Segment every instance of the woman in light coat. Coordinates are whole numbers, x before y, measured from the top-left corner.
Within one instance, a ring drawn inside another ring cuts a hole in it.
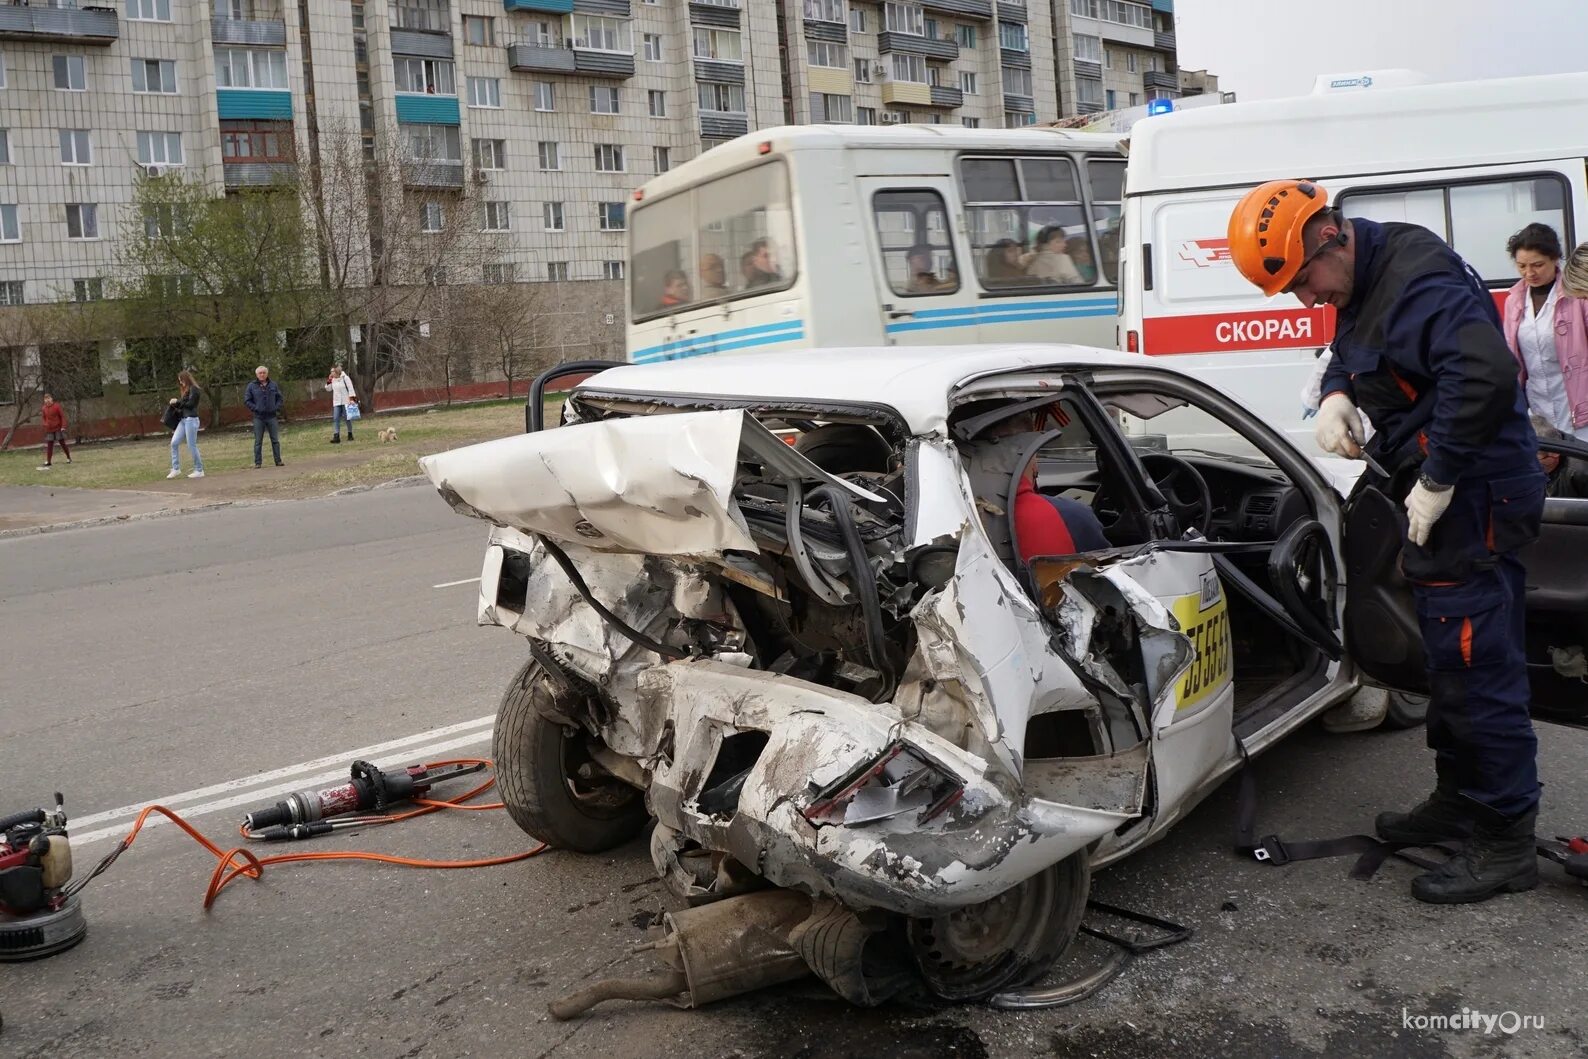
[[[1025,267],[1027,275],[1047,280],[1058,285],[1069,286],[1082,285],[1085,281],[1068,252],[1068,239],[1063,228],[1056,226],[1047,226],[1040,231],[1035,242],[1036,251],[1027,261]]]
[[[1588,442],[1588,301],[1573,295],[1560,267],[1562,252],[1558,236],[1550,226],[1534,222],[1514,234],[1506,245],[1521,278],[1506,296],[1502,317],[1505,339],[1518,362],[1529,408],[1565,436]]]
[[[348,416],[348,405],[357,405],[357,397],[350,377],[338,366],[332,366],[324,388],[332,393],[333,413],[333,436],[330,443],[340,443],[341,425],[346,421],[348,442],[354,441],[353,422]]]

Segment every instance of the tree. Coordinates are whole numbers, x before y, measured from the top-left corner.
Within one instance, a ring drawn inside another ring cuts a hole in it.
[[[0,317],[0,400],[9,406],[10,422],[0,443],[0,450],[10,448],[17,430],[31,421],[39,412],[38,400],[42,394],[43,381],[37,360],[36,345],[37,333],[30,314],[14,310]]]
[[[550,297],[547,283],[505,282],[474,285],[460,289],[454,301],[452,332],[455,340],[504,377],[509,398],[513,395],[514,381],[537,373],[545,357],[537,355],[536,350],[545,340],[545,319]]]

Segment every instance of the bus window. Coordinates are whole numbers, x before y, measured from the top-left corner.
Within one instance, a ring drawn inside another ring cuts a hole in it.
[[[775,161],[709,181],[688,190],[641,205],[630,213],[632,318],[636,321],[698,305],[788,288],[793,283],[797,270],[787,170],[783,163]]]
[[[1099,262],[1104,280],[1111,285],[1116,282],[1125,168],[1124,160],[1087,158],[1087,168],[1093,223],[1096,232],[1099,250]]]
[[[1086,242],[1089,256],[1088,232],[1074,164],[1068,157],[1042,156],[1036,157],[964,158],[960,166],[961,186],[976,271],[983,287],[991,291],[1028,290],[1033,287],[1089,286],[1096,278],[1082,269],[1092,265],[1074,260],[1071,250]]]
[[[945,202],[937,192],[924,189],[904,190],[879,191],[873,198],[873,209],[884,270],[893,293],[903,296],[953,293],[959,289],[958,267],[949,235]]]

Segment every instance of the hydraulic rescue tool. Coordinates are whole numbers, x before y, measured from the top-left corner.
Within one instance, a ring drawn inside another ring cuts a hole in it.
[[[31,809],[0,818],[0,961],[18,961],[40,958],[68,949],[83,939],[87,928],[77,893],[88,878],[71,887],[72,857],[66,829],[67,819],[61,793],[55,793],[55,810]]]
[[[243,832],[249,838],[271,841],[304,839],[373,822],[369,816],[349,817],[353,813],[384,813],[391,805],[425,797],[433,784],[483,771],[485,762],[475,762],[442,766],[412,765],[384,771],[366,761],[353,761],[349,783],[316,791],[296,791],[270,807],[246,814]]]

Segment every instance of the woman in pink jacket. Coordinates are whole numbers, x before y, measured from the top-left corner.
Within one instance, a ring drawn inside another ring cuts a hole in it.
[[[1560,265],[1563,252],[1556,232],[1545,224],[1531,223],[1512,236],[1506,245],[1522,279],[1507,293],[1503,314],[1505,340],[1518,360],[1530,410],[1568,437],[1588,442],[1588,301],[1565,292]]]

